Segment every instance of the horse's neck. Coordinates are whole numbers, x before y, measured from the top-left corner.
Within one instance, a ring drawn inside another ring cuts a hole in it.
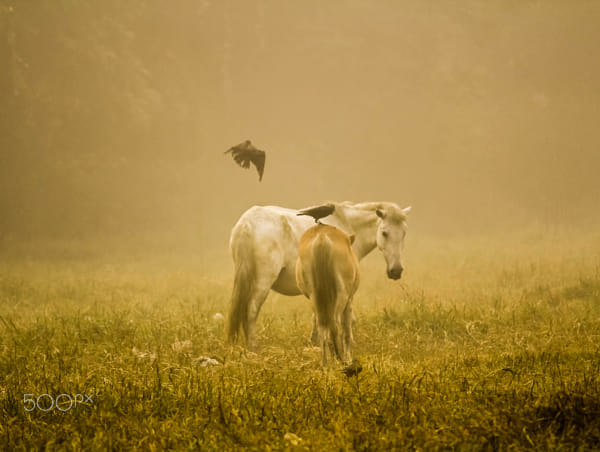
[[[359,209],[355,209],[351,207],[347,207],[341,208],[336,205],[336,212],[339,212],[339,218],[355,236],[353,248],[356,253],[358,258],[361,259],[371,252],[376,246],[376,238],[378,219],[374,211]]]

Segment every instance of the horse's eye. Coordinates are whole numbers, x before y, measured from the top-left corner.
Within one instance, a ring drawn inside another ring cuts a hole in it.
[[[384,231],[383,230],[382,235],[385,239],[386,238],[388,237],[388,232]]]

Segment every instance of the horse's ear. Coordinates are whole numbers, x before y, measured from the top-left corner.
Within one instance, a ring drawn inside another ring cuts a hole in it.
[[[412,206],[409,206],[403,209],[402,210],[402,211],[405,216],[409,214],[411,212],[412,208]]]
[[[384,211],[380,209],[377,209],[375,212],[378,217],[382,219],[384,219],[386,215]]]
[[[351,245],[354,243],[356,236],[354,233],[352,235],[351,233],[348,237]]]

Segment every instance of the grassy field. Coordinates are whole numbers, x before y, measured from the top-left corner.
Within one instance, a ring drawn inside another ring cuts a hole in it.
[[[217,313],[226,314],[231,287],[230,267],[226,261],[212,265],[175,257],[97,257],[72,252],[54,257],[5,257],[0,264],[0,448],[10,450],[41,448],[66,450],[95,449],[162,450],[166,449],[273,450],[581,450],[600,449],[600,236],[587,234],[534,234],[518,237],[475,238],[447,241],[410,238],[407,245],[405,278],[400,283],[385,279],[383,258],[376,252],[362,263],[362,283],[355,300],[355,353],[364,368],[358,377],[347,378],[336,363],[322,369],[319,349],[310,346],[310,305],[302,298],[271,294],[259,318],[258,333],[260,348],[255,354],[224,343],[224,321]],[[60,405],[52,407],[50,397],[59,399]],[[81,395],[76,406],[68,400]]]

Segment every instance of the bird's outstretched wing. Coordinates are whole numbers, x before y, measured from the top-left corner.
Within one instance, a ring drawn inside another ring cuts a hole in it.
[[[334,212],[335,208],[334,204],[329,203],[323,205],[312,207],[307,208],[302,210],[297,213],[298,216],[302,215],[306,215],[311,216],[317,221],[320,219],[332,214]]]
[[[263,176],[266,158],[266,154],[265,151],[260,150],[253,146],[249,140],[247,140],[235,146],[224,152],[227,153],[231,152],[234,161],[240,166],[244,168],[249,168],[252,162],[256,168],[259,175],[259,181],[261,181]]]

